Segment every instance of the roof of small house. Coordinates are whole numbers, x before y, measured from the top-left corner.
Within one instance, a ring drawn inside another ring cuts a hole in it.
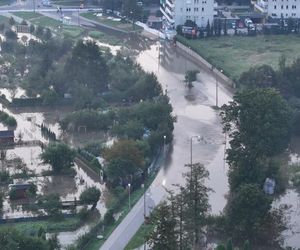
[[[14,131],[12,130],[6,130],[4,131],[0,131],[0,138],[9,138],[14,137]]]

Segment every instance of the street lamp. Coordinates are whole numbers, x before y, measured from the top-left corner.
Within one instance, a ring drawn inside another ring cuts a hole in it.
[[[131,199],[130,195],[131,189],[131,185],[132,184],[128,183],[129,197],[129,211],[131,207]]]
[[[216,73],[216,107],[218,107],[218,83],[219,85],[218,81],[218,77]],[[221,68],[220,72],[223,73],[223,71]]]
[[[190,141],[190,161],[191,167],[192,169],[193,157],[192,159],[193,155],[193,139],[197,138],[198,141],[202,139],[201,138],[198,134],[197,136],[195,135],[196,136],[191,136]]]
[[[166,139],[166,135],[164,135],[163,138],[164,142],[163,143],[163,150],[164,152],[163,152],[165,156],[165,152]]]

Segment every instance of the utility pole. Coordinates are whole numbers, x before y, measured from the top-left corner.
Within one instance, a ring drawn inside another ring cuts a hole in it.
[[[33,0],[33,8],[34,14],[36,10],[35,9],[35,0]]]

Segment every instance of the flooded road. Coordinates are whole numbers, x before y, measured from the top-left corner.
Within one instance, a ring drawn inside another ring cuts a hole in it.
[[[174,139],[170,155],[166,160],[163,170],[159,174],[155,181],[157,183],[164,183],[165,187],[172,188],[172,184],[183,184],[182,173],[186,172],[184,165],[190,162],[190,142],[192,138],[193,162],[199,162],[205,165],[210,174],[208,185],[215,191],[210,196],[210,203],[213,214],[218,214],[224,207],[226,203],[225,195],[228,191],[227,174],[227,166],[224,162],[224,143],[225,141],[218,113],[213,107],[215,103],[215,83],[216,79],[198,65],[195,64],[178,51],[168,41],[161,44],[152,45],[150,50],[142,52],[139,56],[137,60],[147,72],[155,72],[163,88],[167,92],[175,114],[177,118],[174,131]],[[186,88],[183,81],[186,70],[199,70],[200,74],[192,89]],[[219,106],[231,100],[231,93],[224,86],[220,86],[219,93]],[[193,139],[194,136],[200,136],[201,140]]]
[[[212,213],[217,214],[222,211],[226,203],[225,195],[228,193],[227,170],[227,166],[224,162],[224,154],[225,140],[222,130],[218,113],[213,107],[215,103],[215,97],[216,79],[198,65],[194,64],[189,58],[179,52],[169,42],[163,42],[160,44],[154,44],[148,49],[141,52],[136,59],[145,71],[154,72],[162,86],[163,90],[167,92],[173,107],[173,111],[177,118],[174,130],[174,139],[169,152],[157,176],[152,184],[146,192],[146,213],[148,214],[166,195],[165,188],[174,189],[173,184],[183,184],[184,180],[182,174],[187,171],[185,164],[190,163],[190,143],[193,137],[200,136],[201,140],[192,140],[193,162],[199,162],[205,165],[211,175],[207,185],[215,191],[209,197]],[[123,249],[142,223],[143,221],[143,198],[135,206],[119,226],[100,249],[104,250],[113,249]],[[194,87],[191,89],[186,88],[183,80],[186,70],[192,70],[197,69],[200,73],[198,81],[194,83]],[[219,106],[231,100],[231,93],[225,87],[220,85],[219,90]]]

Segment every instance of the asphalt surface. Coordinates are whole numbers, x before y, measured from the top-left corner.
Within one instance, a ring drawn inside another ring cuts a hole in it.
[[[182,174],[188,170],[184,165],[190,162],[190,141],[193,136],[200,136],[200,140],[193,140],[193,162],[199,162],[204,164],[210,173],[210,178],[206,184],[214,190],[210,195],[211,213],[216,214],[222,211],[226,203],[225,196],[228,190],[227,173],[227,166],[224,161],[225,138],[222,132],[218,112],[212,107],[215,103],[216,79],[203,69],[193,63],[169,43],[163,42],[158,50],[159,45],[154,45],[149,49],[140,53],[137,60],[146,71],[154,72],[157,76],[163,87],[167,92],[173,107],[177,120],[174,131],[174,139],[169,152],[159,171],[157,176],[152,184],[146,192],[146,214],[148,215],[150,211],[162,201],[166,196],[165,188],[170,189],[174,189],[173,184],[184,184],[184,179]],[[101,250],[120,250],[124,248],[138,229],[144,220],[144,201],[142,197],[102,246]],[[198,69],[200,73],[199,81],[195,82],[192,89],[186,88],[183,82],[185,70]],[[219,106],[231,100],[231,93],[224,85],[219,84]]]

